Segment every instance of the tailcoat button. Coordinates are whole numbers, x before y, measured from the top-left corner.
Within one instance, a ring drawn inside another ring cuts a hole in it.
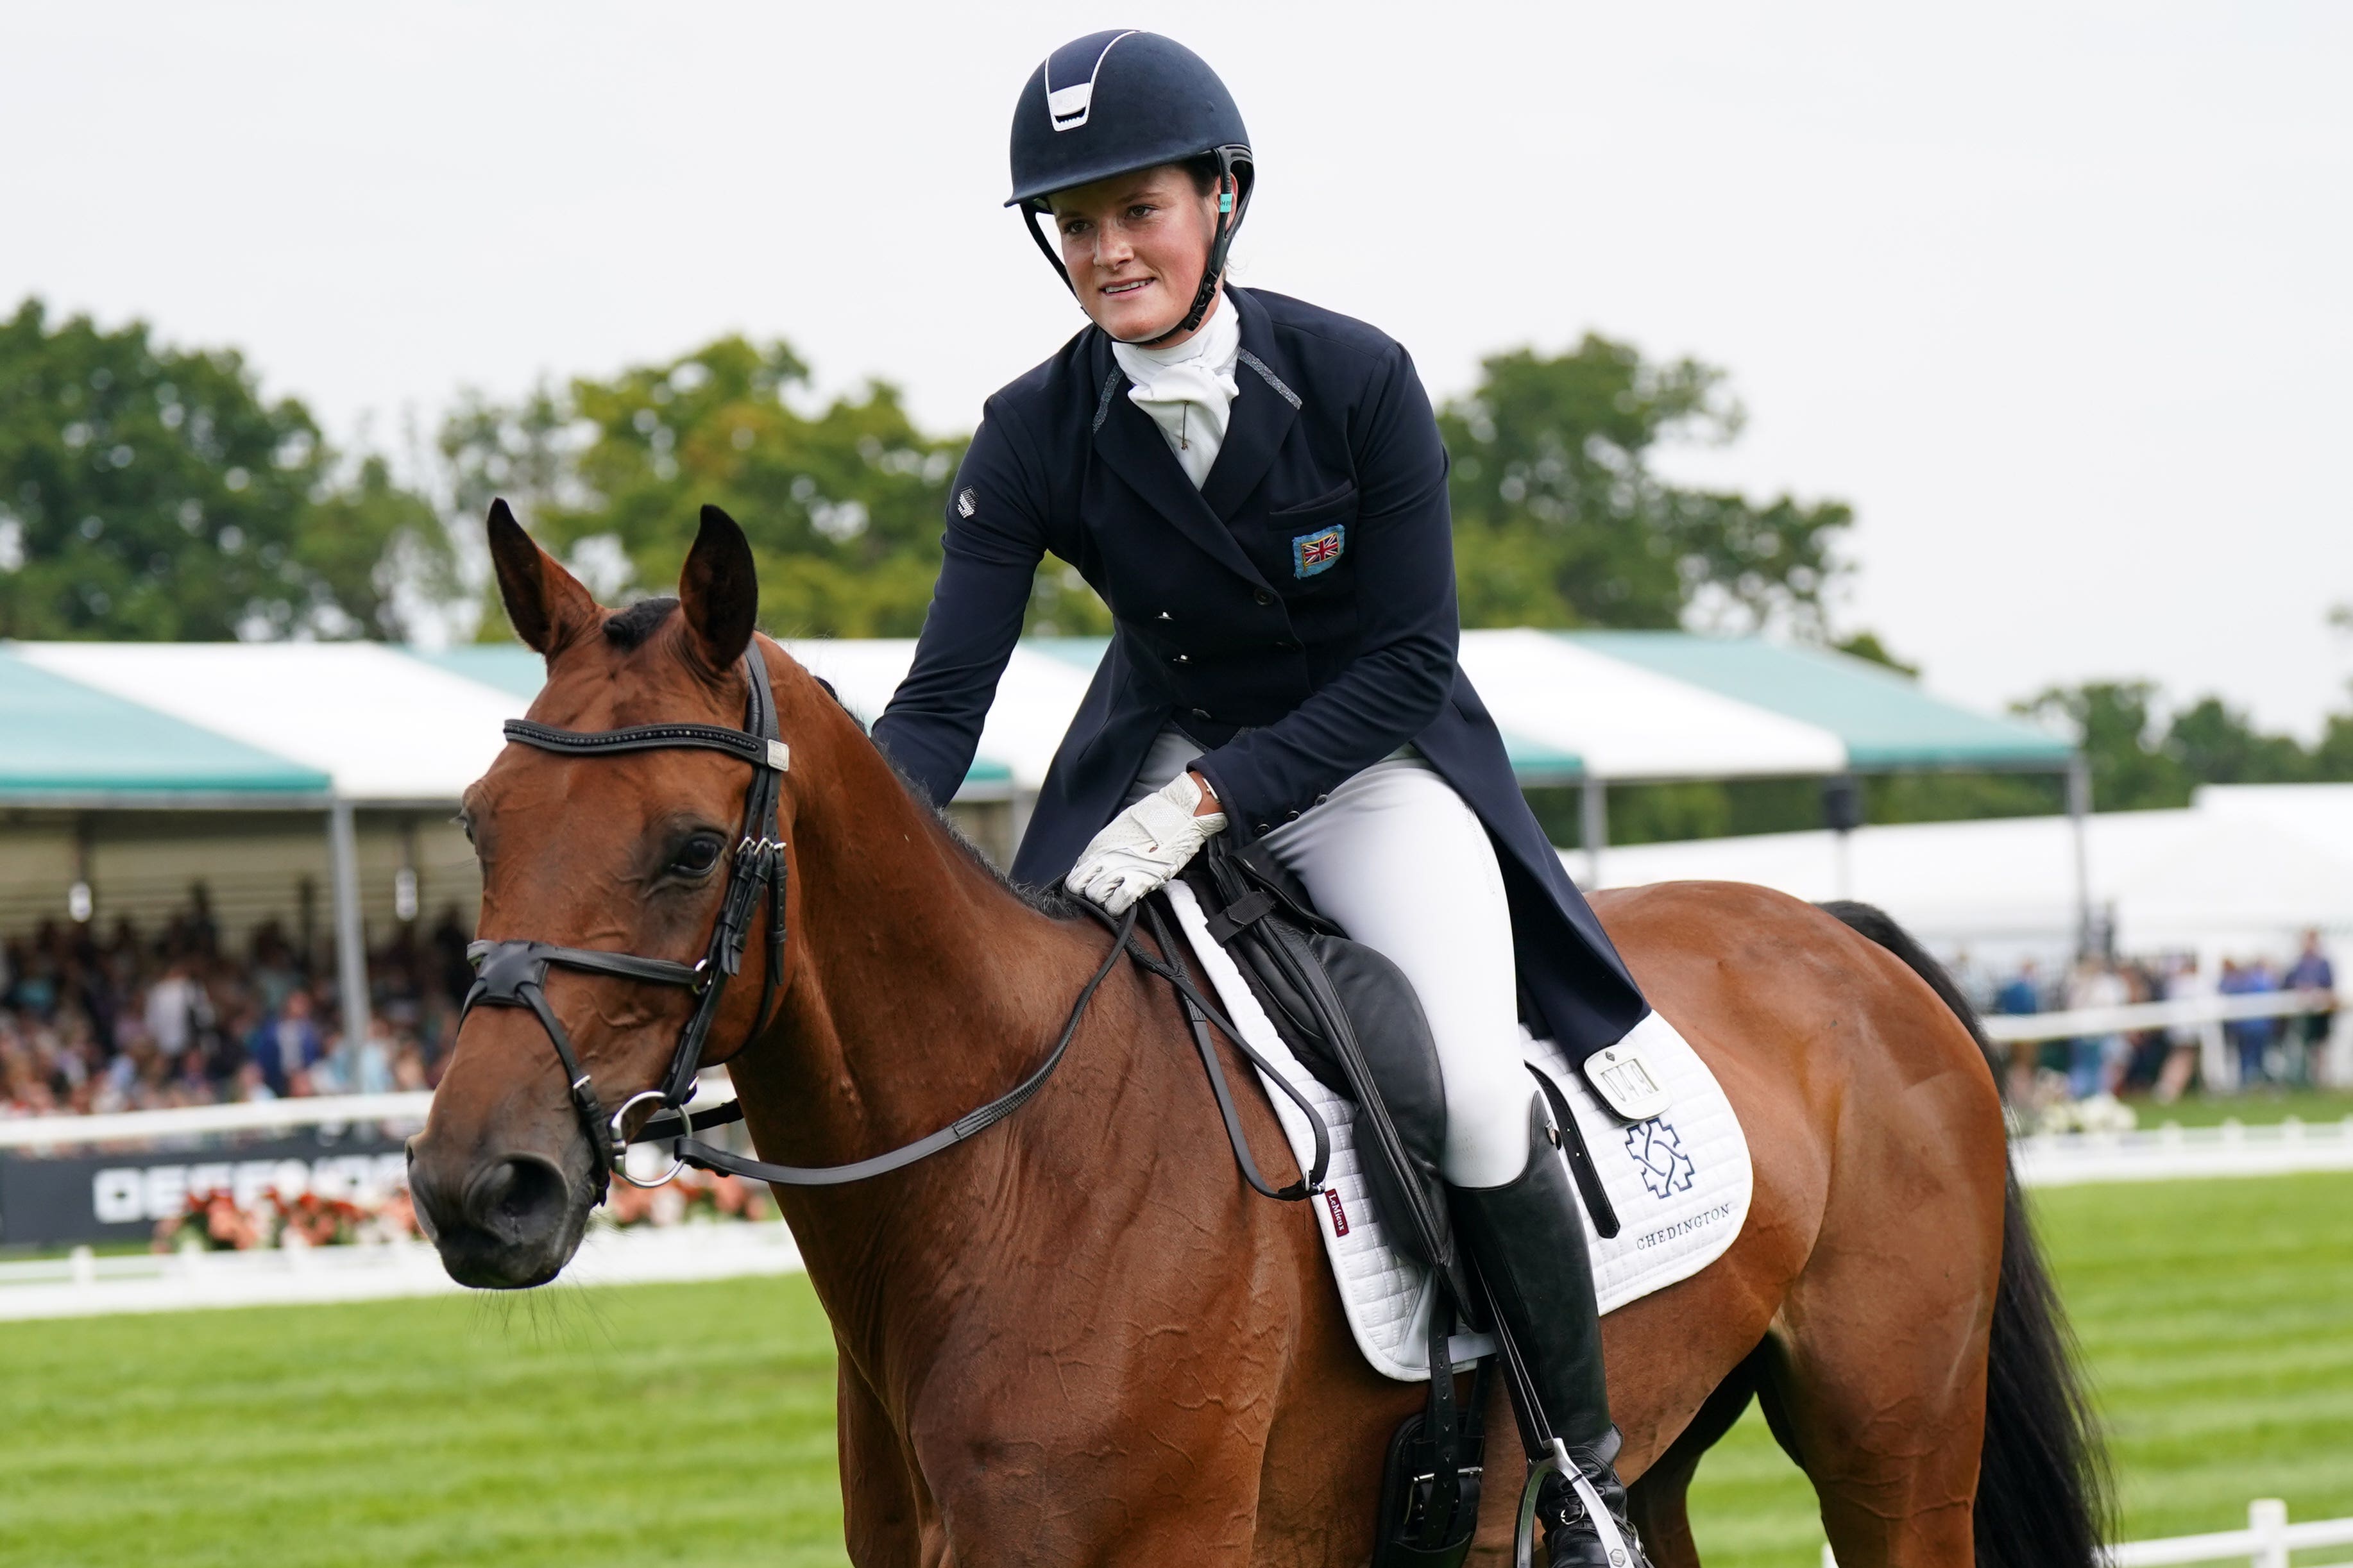
[[[1284,638],[1277,641],[1274,646],[1277,650],[1288,652],[1299,650],[1301,646],[1295,639]]]
[[[1213,721],[1213,715],[1205,709],[1196,707],[1190,710],[1193,716],[1205,721]]]
[[[1172,613],[1163,610],[1156,615],[1155,619],[1162,622],[1172,622],[1174,618]]]
[[[1173,662],[1179,665],[1189,664],[1189,656],[1182,652],[1173,656]]]
[[[1273,596],[1267,590],[1260,589],[1255,591],[1253,596],[1256,603],[1261,605],[1271,605]]]
[[[1302,814],[1296,809],[1293,809],[1286,814],[1285,821],[1296,821]]]
[[[1328,801],[1330,795],[1327,794],[1319,795],[1315,799],[1314,804],[1321,805]]]
[[[1255,825],[1255,831],[1261,836],[1271,830],[1271,824],[1261,822]]]

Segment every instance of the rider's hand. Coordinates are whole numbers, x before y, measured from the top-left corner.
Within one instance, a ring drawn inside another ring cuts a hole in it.
[[[1198,853],[1209,837],[1226,828],[1228,819],[1194,774],[1187,772],[1121,813],[1094,837],[1065,880],[1069,889],[1115,914],[1123,913],[1139,899],[1166,883]]]

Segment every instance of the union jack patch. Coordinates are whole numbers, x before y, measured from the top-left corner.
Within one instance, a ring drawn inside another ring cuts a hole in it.
[[[1345,550],[1345,524],[1335,524],[1329,528],[1311,534],[1294,537],[1291,542],[1295,577],[1303,579],[1320,574],[1336,564]]]

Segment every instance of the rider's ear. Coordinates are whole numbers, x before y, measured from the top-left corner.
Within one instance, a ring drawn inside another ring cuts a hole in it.
[[[753,636],[758,603],[756,571],[751,549],[740,526],[720,508],[707,504],[702,508],[699,533],[683,566],[680,585],[680,597],[691,643],[701,662],[713,674],[724,674],[742,658]]]
[[[525,644],[544,656],[552,656],[582,631],[597,624],[602,616],[591,593],[526,534],[502,498],[492,501],[487,520],[488,541],[504,607],[518,635]]]

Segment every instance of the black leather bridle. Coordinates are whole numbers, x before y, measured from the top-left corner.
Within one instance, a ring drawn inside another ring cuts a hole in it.
[[[750,1159],[693,1138],[692,1133],[743,1120],[740,1100],[696,1112],[687,1109],[729,978],[736,974],[765,892],[767,916],[765,972],[756,1019],[738,1049],[765,1030],[781,988],[787,929],[786,864],[778,813],[781,776],[789,770],[789,750],[781,737],[774,697],[755,639],[744,657],[749,694],[744,729],[695,723],[649,724],[601,731],[575,731],[523,720],[507,721],[503,732],[514,742],[572,756],[600,757],[642,751],[704,748],[734,756],[754,769],[731,874],[704,957],[694,963],[517,939],[469,944],[478,976],[464,1000],[460,1020],[477,1005],[527,1008],[546,1031],[567,1079],[569,1095],[595,1161],[597,1202],[616,1174],[636,1185],[658,1187],[688,1165],[785,1185],[820,1186],[856,1182],[903,1168],[978,1133],[1016,1111],[1040,1089],[1066,1054],[1092,998],[1124,954],[1177,990],[1239,1162],[1250,1184],[1265,1195],[1296,1201],[1321,1190],[1329,1157],[1328,1130],[1310,1101],[1266,1063],[1191,979],[1156,911],[1151,923],[1163,957],[1147,953],[1134,935],[1142,902],[1116,920],[1082,900],[1082,908],[1113,931],[1112,945],[1078,995],[1050,1053],[1007,1093],[923,1138],[867,1160],[832,1166],[797,1168]],[[609,1113],[543,993],[551,966],[688,988],[697,1000],[658,1087],[631,1094]],[[1317,1156],[1303,1181],[1278,1192],[1265,1182],[1250,1155],[1207,1029],[1213,1024],[1307,1114],[1314,1131]],[[624,1167],[629,1144],[673,1140],[673,1165],[654,1183],[638,1183]],[[630,1110],[650,1100],[657,1108],[633,1134],[624,1128]]]
[[[518,719],[505,722],[508,741],[566,755],[598,758],[644,751],[695,749],[717,751],[750,764],[753,770],[731,872],[704,956],[695,963],[522,940],[473,942],[467,950],[479,973],[464,1001],[461,1017],[478,1005],[522,1007],[533,1013],[548,1035],[566,1077],[572,1101],[593,1152],[599,1200],[616,1172],[629,1181],[621,1161],[631,1137],[623,1129],[628,1111],[651,1100],[659,1107],[648,1124],[684,1112],[730,978],[737,973],[765,893],[767,916],[765,963],[760,1005],[748,1041],[766,1027],[781,985],[786,941],[787,863],[777,827],[781,777],[789,768],[789,751],[780,735],[773,694],[754,643],[744,658],[749,693],[743,729],[697,723],[659,723],[600,731],[576,731]],[[658,1087],[630,1095],[610,1114],[544,995],[543,985],[551,966],[607,974],[690,990],[696,1000]]]

